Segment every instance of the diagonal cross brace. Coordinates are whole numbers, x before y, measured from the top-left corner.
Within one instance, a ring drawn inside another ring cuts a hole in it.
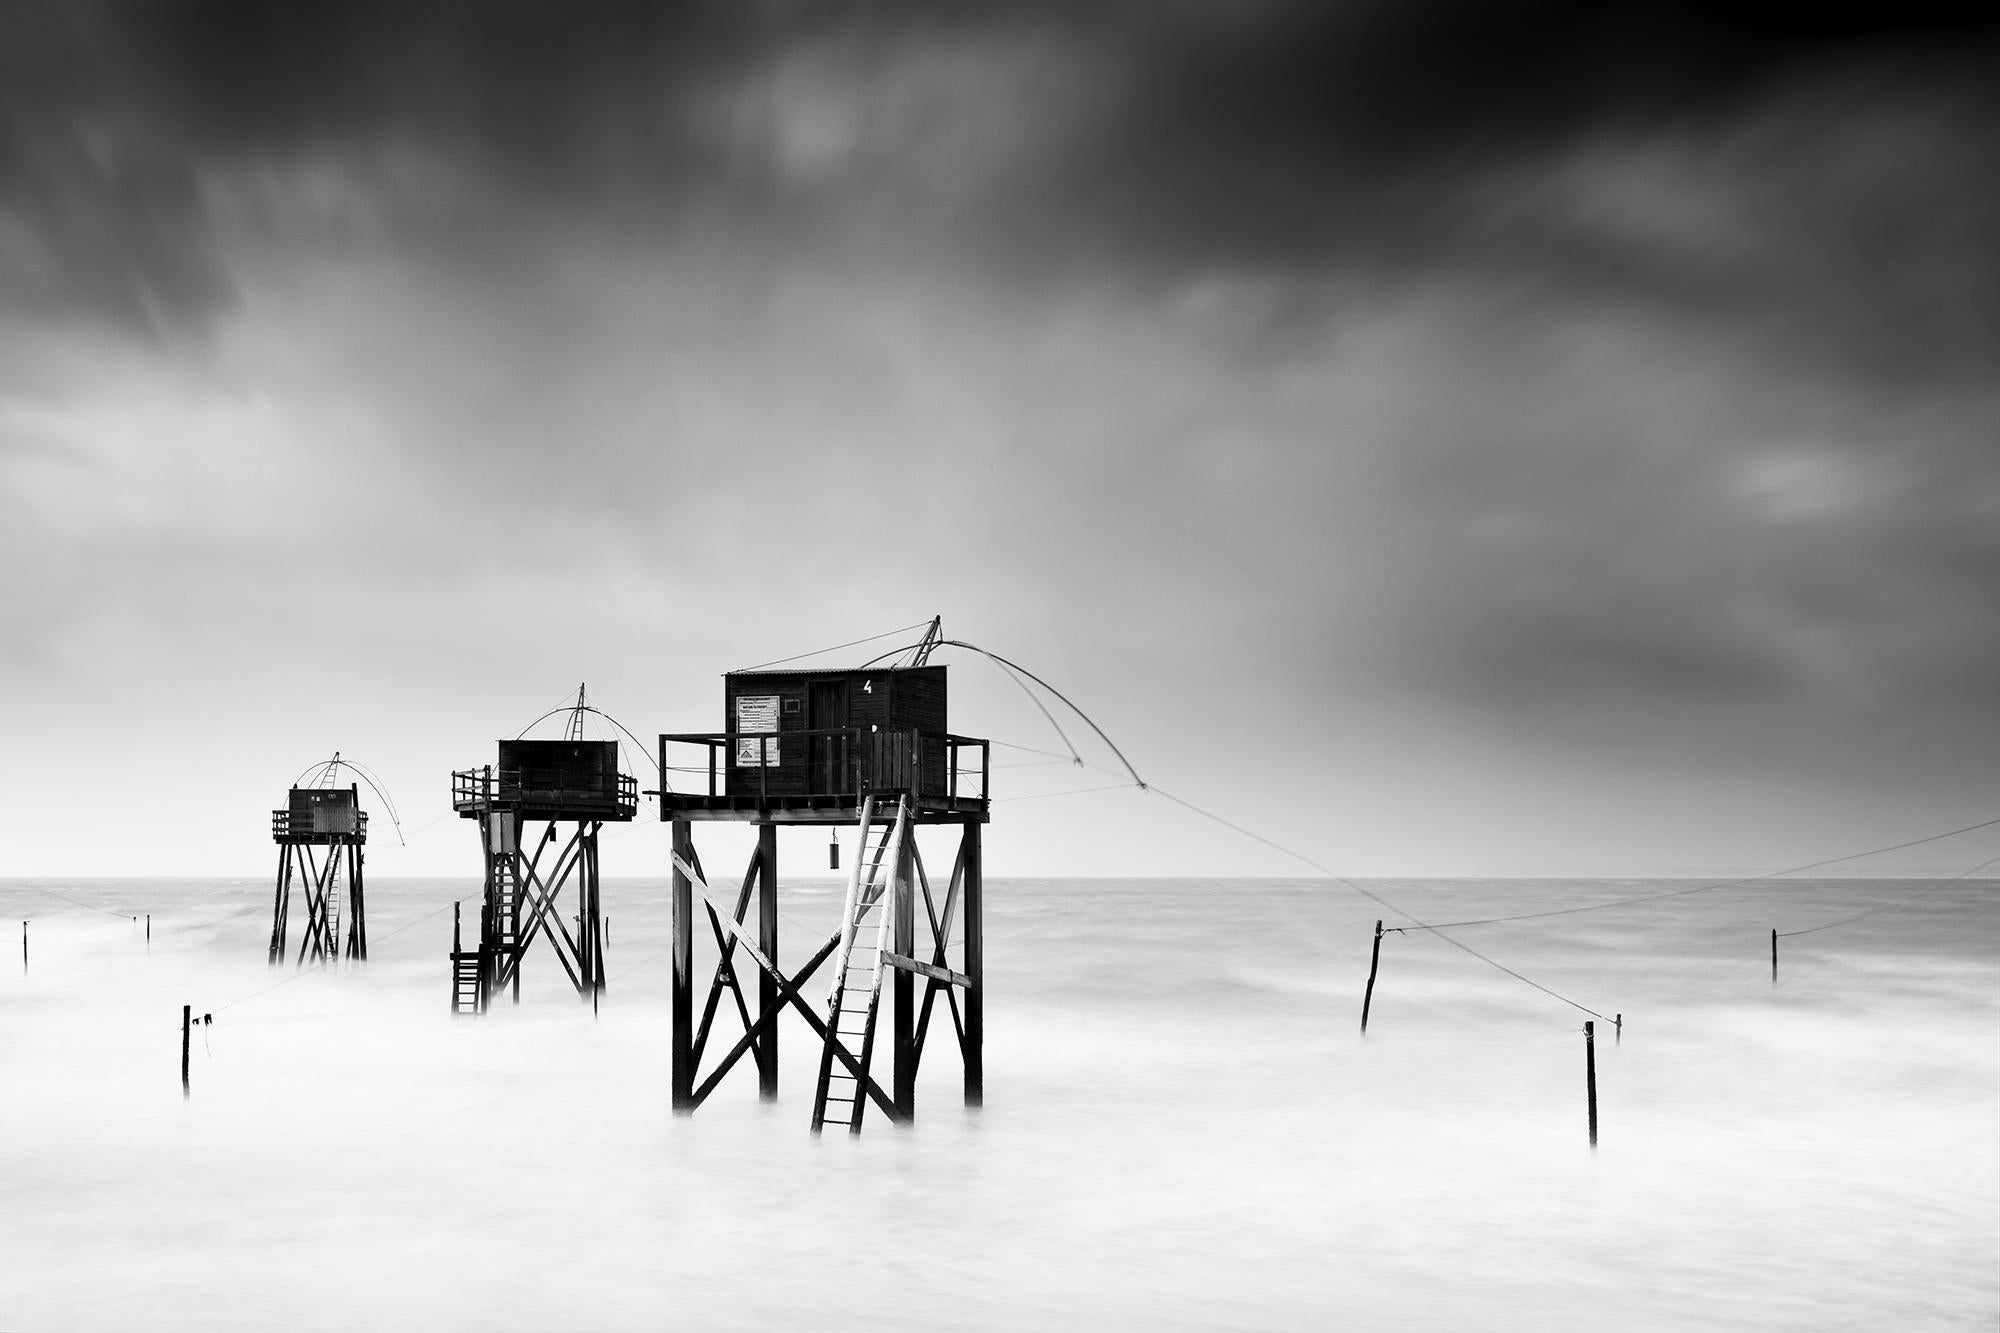
[[[970,978],[947,968],[947,945],[950,929],[956,914],[964,878],[964,850],[962,845],[954,864],[941,920],[935,910],[929,884],[919,858],[917,871],[934,936],[933,967],[948,974],[944,980],[931,973],[924,973],[932,978],[926,987],[913,1044],[913,1059],[920,1067],[924,1044],[936,997],[942,990],[950,1010],[963,1057],[964,1043],[964,1025],[952,984],[970,986]]]
[[[718,949],[718,961],[700,1024],[692,1044],[693,1065],[698,1068],[709,1036],[722,991],[726,988],[732,991],[746,1031],[752,1026],[747,1005],[737,981],[732,963],[735,944],[734,938],[725,934],[713,906],[703,899]],[[753,852],[746,872],[732,919],[740,926],[745,917],[762,858],[760,848]]]
[[[576,988],[582,991],[580,951],[558,915],[552,917],[562,885],[581,862],[582,825],[578,829],[560,855],[547,881],[538,872],[539,852],[526,863],[524,876],[517,873],[528,911],[524,922],[517,917],[513,958],[500,979],[503,983],[525,954],[537,932],[547,935],[558,959]]]
[[[761,950],[737,921],[713,911],[709,886],[698,869],[676,854],[673,863],[701,894],[712,914],[777,985],[779,1004],[757,1020],[693,1094],[697,1107],[739,1058],[750,1049],[760,1033],[775,1020],[787,1004],[795,1007],[824,1042],[827,1031],[825,1022],[806,1002],[797,988],[804,984],[840,943],[840,935],[833,936],[795,977],[787,977]],[[856,1060],[837,1043],[833,1043],[835,1054],[888,1117],[898,1118],[894,1104],[873,1080],[864,1074]]]
[[[329,898],[337,878],[339,846],[330,844],[327,849],[327,859],[323,866],[314,860],[310,846],[302,846],[308,873],[302,881],[307,900],[308,916],[298,961],[303,963],[309,951],[317,958],[332,954],[337,957],[336,942],[331,939],[330,906]]]
[[[837,946],[839,936],[831,937],[795,975],[789,978],[774,974],[780,1004],[757,1020],[731,1048],[694,1093],[695,1104],[699,1105],[729,1071],[775,1021],[788,1002],[800,1012],[824,1042],[826,1035],[826,1024],[806,1003],[800,990],[832,954]],[[870,1078],[865,1082],[870,1095],[887,1115],[894,1117],[893,1103]],[[857,1062],[836,1044],[836,1053],[840,1055],[845,1066],[860,1080],[861,1075]]]

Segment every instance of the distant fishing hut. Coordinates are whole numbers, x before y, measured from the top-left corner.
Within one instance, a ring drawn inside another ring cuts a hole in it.
[[[590,741],[576,736],[561,740],[500,740],[496,764],[452,773],[452,802],[461,817],[478,821],[485,864],[477,949],[465,950],[454,932],[454,1012],[485,1012],[495,994],[510,986],[518,1003],[521,961],[537,936],[546,938],[579,994],[593,999],[605,987],[598,833],[604,822],[630,822],[637,810],[636,782],[618,771],[616,741]],[[565,887],[575,885],[574,915],[566,918],[558,905]],[[563,824],[573,825],[566,838],[560,833]]]
[[[912,1118],[916,1075],[933,1017],[947,1014],[959,1041],[966,1105],[978,1105],[983,1096],[982,827],[988,820],[989,744],[948,732],[946,668],[926,665],[929,637],[908,666],[829,670],[735,672],[724,676],[724,730],[660,736],[661,773],[691,745],[705,752],[706,791],[660,793],[661,818],[672,823],[672,1099],[677,1112],[692,1112],[746,1053],[754,1060],[762,1098],[775,1098],[778,1085],[778,1015],[788,1006],[803,1016],[822,1044],[812,1123],[858,1129],[869,1101],[894,1121]],[[857,829],[838,928],[796,972],[779,969],[777,830],[785,825]],[[758,844],[733,896],[707,880],[692,835],[696,822],[754,823]],[[918,828],[957,826],[956,860],[945,885],[932,885],[917,846]],[[693,990],[697,899],[717,948],[716,968],[699,1015]],[[724,992],[729,993],[746,1031],[704,1074],[701,1069]],[[890,1088],[875,1079],[876,1021],[885,979],[889,993]],[[739,980],[738,950],[757,973],[755,1009]],[[831,959],[830,984],[807,988]],[[955,924],[964,934],[955,952],[949,944]]]
[[[289,900],[294,877],[302,885],[308,912],[297,961],[337,959],[367,960],[363,871],[368,815],[359,808],[357,786],[291,787],[286,808],[272,811],[272,833],[280,851],[268,961],[277,966],[286,954]],[[345,942],[341,944],[343,879],[346,887]],[[339,762],[337,755],[328,769],[329,776]]]

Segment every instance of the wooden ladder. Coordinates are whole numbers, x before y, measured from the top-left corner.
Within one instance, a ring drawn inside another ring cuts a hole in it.
[[[894,822],[886,837],[877,840],[871,856],[869,843],[876,798],[865,799],[860,824],[860,836],[843,909],[841,938],[829,1000],[829,1009],[811,1128],[816,1135],[827,1125],[845,1126],[851,1134],[859,1134],[868,1097],[868,1080],[878,1011],[890,913],[887,899],[910,823],[909,798],[900,798]],[[863,939],[862,929],[870,912],[875,912],[871,943]]]
[[[329,958],[337,962],[341,956],[339,935],[340,919],[340,889],[342,881],[340,856],[341,848],[338,844],[329,845],[329,854],[334,863],[329,867],[324,894],[324,912],[325,934]]]
[[[457,1014],[478,1014],[480,998],[480,952],[475,951],[456,951],[451,954],[453,977],[452,1013]]]
[[[496,989],[511,979],[512,973],[519,965],[517,938],[520,890],[514,854],[496,858],[494,875],[495,902],[494,939],[489,943],[482,940],[482,947],[489,949],[493,957],[493,983]]]

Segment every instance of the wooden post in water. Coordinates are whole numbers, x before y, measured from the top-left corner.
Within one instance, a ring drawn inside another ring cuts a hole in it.
[[[898,1120],[913,1120],[916,1065],[914,975],[900,966],[889,979],[892,992],[893,1097]],[[912,816],[901,840],[886,908],[892,913],[889,921],[891,948],[906,959],[916,953],[914,908],[917,891],[915,869],[915,820]],[[911,738],[911,808],[915,808],[916,748],[914,732]],[[865,1088],[856,1090],[856,1097],[866,1096]]]
[[[683,869],[683,863],[691,864],[693,848],[689,820],[672,820],[671,838],[673,858],[671,901],[671,991],[670,1086],[673,1111],[689,1115],[694,1109],[694,1078],[692,973],[693,905],[692,882]]]
[[[22,924],[22,945],[23,973],[25,977],[28,973],[28,921],[24,920]]]
[[[146,941],[150,944],[150,914],[146,914],[145,923]]]
[[[1594,1023],[1586,1020],[1583,1030],[1586,1048],[1586,1074],[1589,1138],[1591,1147],[1595,1150],[1598,1142],[1598,1118],[1594,1047]]]
[[[1361,1033],[1365,1035],[1368,1025],[1373,990],[1376,980],[1383,929],[1383,922],[1379,919],[1375,924],[1370,970],[1364,995],[1364,1003],[1361,1015]]]
[[[184,1098],[190,1096],[190,1082],[189,1073],[190,1069],[191,1029],[191,1005],[183,1005],[183,1034],[181,1068]]]
[[[965,992],[961,1048],[964,1070],[964,1105],[983,1106],[983,865],[980,823],[969,819],[963,827],[960,854],[963,860],[962,911],[965,968],[969,979]]]
[[[757,824],[758,844],[758,875],[757,898],[759,945],[764,957],[775,962],[778,957],[778,831],[775,823]],[[760,1101],[775,1101],[778,1096],[778,1024],[774,1018],[755,1043],[754,1052],[758,1073]],[[758,971],[758,1017],[760,1021],[781,1009],[777,981],[761,966]]]
[[[1614,1045],[1622,1045],[1622,1013],[1614,1015]]]
[[[1777,983],[1778,969],[1778,933],[1774,927],[1771,931],[1771,978],[1773,986]]]

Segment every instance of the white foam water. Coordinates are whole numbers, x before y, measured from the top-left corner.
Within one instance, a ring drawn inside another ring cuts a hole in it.
[[[691,1118],[673,1115],[668,1097],[667,893],[657,881],[608,881],[610,986],[595,1017],[547,954],[530,955],[522,1002],[474,1019],[449,1014],[449,902],[478,892],[470,882],[373,879],[370,962],[363,968],[266,968],[270,885],[251,881],[4,881],[0,913],[31,920],[28,972],[0,965],[0,1329],[1145,1328],[1990,1329],[2000,1317],[1999,903],[1991,883],[1767,882],[1607,911],[1464,929],[1465,942],[1626,1027],[1596,1026],[1602,1144],[1586,1145],[1582,1013],[1422,933],[1387,937],[1368,1036],[1357,1022],[1376,907],[1348,890],[1311,881],[995,881],[988,884],[986,1107],[963,1109],[948,1013],[934,1019],[914,1123],[816,1139],[807,1132],[817,1051],[802,1021],[785,1020],[781,1099],[760,1105],[747,1060]],[[1428,921],[1588,905],[1674,885],[1455,881],[1371,885]],[[795,967],[833,927],[836,884],[786,885],[782,958]],[[1810,928],[1888,903],[1893,910],[1784,943],[1778,983],[1769,980],[1769,930]],[[191,1098],[180,1091],[180,1005],[215,1017],[194,1036]],[[714,1050],[741,1028],[724,1000]]]

